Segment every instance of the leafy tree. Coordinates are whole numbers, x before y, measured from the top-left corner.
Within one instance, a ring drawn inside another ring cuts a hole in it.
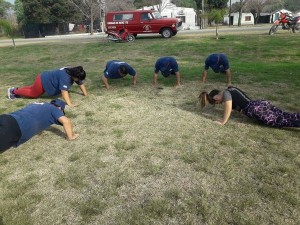
[[[293,11],[295,12],[300,11],[300,7],[299,0],[283,0],[284,2],[284,8],[286,8],[288,10]]]
[[[270,9],[275,6],[276,8],[278,3],[279,4],[282,1],[280,0],[247,0],[245,7],[245,11],[246,10],[250,11],[253,15],[254,16],[254,20],[255,24],[257,23],[261,13],[269,6]]]
[[[21,0],[21,2],[23,6],[23,10],[25,17],[25,21],[28,23],[45,23],[43,24],[50,23],[58,23],[68,21],[73,21],[78,19],[78,14],[75,8],[70,3],[70,2],[63,0]]]
[[[121,10],[119,11],[126,10],[130,10],[135,9],[134,0],[121,0],[123,1],[117,0],[106,0],[106,7],[107,11],[116,11]]]
[[[21,1],[16,0],[16,7],[15,7],[17,14],[17,19],[22,25],[31,24],[56,24],[56,34],[59,30],[59,25],[60,23],[81,21],[83,17],[78,12],[76,8],[68,1],[62,0],[19,0]]]
[[[161,5],[163,7],[169,4],[169,2],[162,0],[134,0],[134,2],[133,3],[136,8],[143,8],[141,7],[146,6]],[[195,2],[194,0],[171,0],[170,2],[174,4],[179,7],[195,8],[196,7]]]
[[[48,6],[50,10],[50,21],[59,23],[62,22],[68,21],[69,22],[75,22],[80,20],[81,21],[82,20],[82,16],[78,11],[70,2],[63,0],[51,0],[51,2]],[[46,0],[46,2],[50,2],[50,0]]]
[[[233,4],[232,5],[232,10],[233,12],[237,12],[239,13],[238,22],[238,26],[241,26],[241,19],[243,11],[244,11],[245,5],[247,1],[248,0],[237,0],[239,1]]]
[[[20,0],[15,0],[14,9],[15,13],[16,11],[17,20],[18,24],[22,25],[26,23],[26,18],[24,13],[23,4]]]
[[[200,25],[200,29],[203,28],[204,28],[205,20],[205,11],[204,9],[206,5],[207,1],[208,0],[195,0],[196,7],[196,11],[197,17],[199,21],[198,20],[198,25]]]
[[[226,12],[226,10],[224,9],[213,9],[209,12],[208,16],[210,21],[214,21],[216,26],[216,38],[218,41],[219,37],[218,30],[218,25],[221,23]]]
[[[239,12],[240,4],[239,2],[236,2],[232,4],[231,7],[231,12]]]
[[[0,1],[0,18],[5,18],[7,16],[6,12],[11,8],[12,8],[12,4],[8,2],[1,0]]]
[[[207,0],[207,3],[209,7],[209,9],[222,9],[227,8],[228,0]]]
[[[134,6],[137,6],[135,7],[140,8],[144,6],[156,6],[155,10],[160,11],[158,12],[162,12],[165,8],[169,6],[171,4],[167,1],[163,0],[137,0],[139,1],[134,1]],[[171,3],[177,1],[179,0],[173,0],[175,1],[171,1]],[[115,0],[117,1],[119,0]]]
[[[15,47],[16,47],[14,39],[14,34],[16,30],[14,26],[11,24],[10,24],[8,20],[0,19],[0,28],[3,30],[4,34],[11,38],[15,49]]]
[[[139,8],[143,7],[144,1],[142,0],[134,0],[133,4],[135,8]]]
[[[90,21],[90,30],[93,35],[93,26],[95,18],[100,14],[102,8],[103,10],[105,1],[93,0],[69,0],[70,3],[74,5],[81,14]]]
[[[193,0],[174,0],[171,2],[177,6],[177,7],[181,7],[192,8],[196,9],[196,2]]]
[[[50,12],[48,7],[45,7],[45,6],[41,0],[21,0],[21,1],[23,5],[24,14],[26,19],[25,19],[27,23],[50,23]]]

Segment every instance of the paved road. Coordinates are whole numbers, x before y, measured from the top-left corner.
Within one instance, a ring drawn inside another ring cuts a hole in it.
[[[103,33],[96,33],[93,35],[88,34],[84,33],[86,34],[73,34],[65,35],[47,36],[43,38],[29,38],[27,39],[23,38],[19,38],[15,40],[16,45],[33,44],[31,43],[59,42],[72,40],[87,41],[95,40],[96,41],[102,38],[105,40],[107,34]],[[266,24],[263,25],[259,25],[244,27],[220,27],[218,30],[219,34],[226,33],[249,32],[253,32],[258,33],[256,32],[267,33],[272,25]],[[192,34],[201,34],[201,33],[205,34],[214,33],[216,29],[212,28],[207,28],[209,29],[195,30],[184,30],[180,31],[177,35]],[[0,47],[9,46],[13,46],[12,41],[11,39],[6,39],[4,40],[0,40]],[[138,35],[138,37],[141,36],[150,36],[148,35]],[[157,36],[159,35],[154,35]]]

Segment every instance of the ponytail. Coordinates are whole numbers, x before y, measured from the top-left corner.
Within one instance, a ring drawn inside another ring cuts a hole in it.
[[[203,108],[207,105],[208,101],[208,93],[206,91],[202,91],[199,96],[199,101],[201,108]]]
[[[215,89],[213,90],[208,94],[208,92],[204,91],[201,92],[199,96],[199,101],[202,109],[203,108],[208,104],[208,103],[214,105],[215,105],[216,101],[215,102],[214,96],[219,94],[220,92],[219,90]]]

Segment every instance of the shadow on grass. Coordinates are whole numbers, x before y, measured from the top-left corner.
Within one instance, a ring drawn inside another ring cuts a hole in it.
[[[137,35],[136,40],[140,40],[138,39],[142,40],[153,39],[163,39],[163,37],[162,36],[158,34],[159,35],[146,35],[148,36],[144,35],[146,36]]]
[[[61,137],[64,138],[66,137],[66,134],[57,128],[55,127],[49,127],[47,130],[51,132],[56,135]]]

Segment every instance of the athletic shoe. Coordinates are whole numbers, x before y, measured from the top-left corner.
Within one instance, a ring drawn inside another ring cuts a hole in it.
[[[8,87],[7,94],[8,99],[15,99],[16,97],[16,96],[13,92],[15,88],[13,87],[9,88]]]

